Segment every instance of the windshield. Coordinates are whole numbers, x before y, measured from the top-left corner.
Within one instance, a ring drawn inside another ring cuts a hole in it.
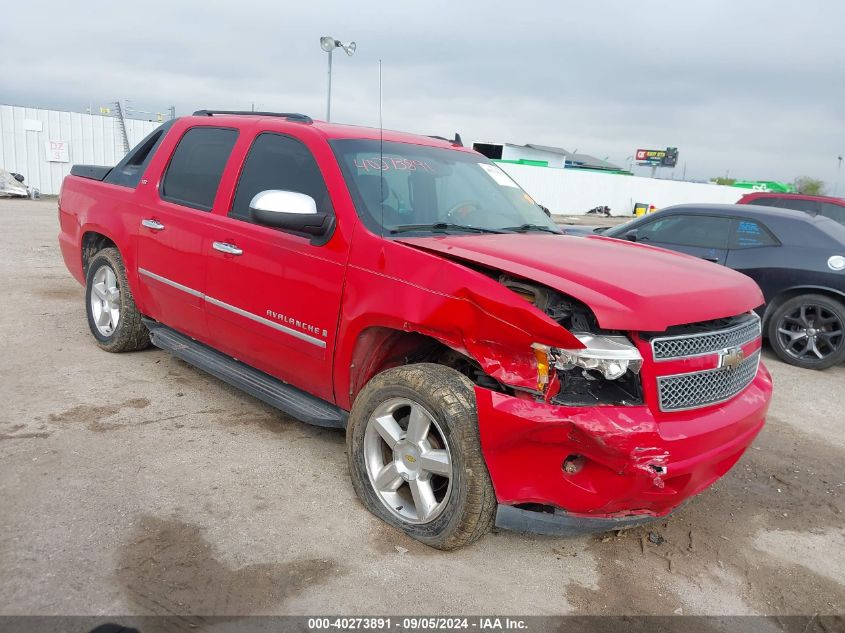
[[[621,224],[611,227],[599,227],[605,229],[600,232],[601,235],[615,238],[623,235],[630,230],[635,223],[639,224],[640,218],[634,218],[636,219],[629,220]]]
[[[354,139],[344,139],[331,142],[361,218],[375,232],[487,232],[528,231],[559,232],[555,224],[539,206],[502,170],[483,156],[466,152],[404,143]]]

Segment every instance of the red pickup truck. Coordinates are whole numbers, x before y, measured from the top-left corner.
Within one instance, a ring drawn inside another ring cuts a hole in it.
[[[617,529],[664,516],[727,472],[761,430],[771,395],[771,378],[760,361],[760,323],[752,310],[764,301],[758,287],[744,275],[694,258],[604,237],[565,237],[537,204],[495,164],[456,141],[319,122],[298,114],[203,111],[162,125],[113,168],[77,165],[65,180],[59,201],[60,245],[68,269],[85,288],[89,327],[100,348],[113,352],[139,350],[152,343],[308,423],[346,429],[349,469],[355,490],[366,507],[383,520],[431,546],[447,550],[472,542],[493,526],[552,534]]]

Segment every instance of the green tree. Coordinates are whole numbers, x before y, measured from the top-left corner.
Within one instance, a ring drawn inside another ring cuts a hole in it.
[[[824,195],[826,191],[826,186],[824,182],[820,180],[807,176],[802,176],[795,179],[795,183],[796,192],[800,194],[811,195]]]
[[[711,179],[712,183],[719,185],[731,186],[735,184],[736,179],[723,177],[716,177]]]

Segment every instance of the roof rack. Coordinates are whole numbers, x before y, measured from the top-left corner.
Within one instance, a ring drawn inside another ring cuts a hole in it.
[[[442,136],[434,135],[429,135],[429,138],[432,138],[445,141],[455,146],[463,147],[462,140],[460,134],[456,132],[454,139],[449,139]]]
[[[258,111],[237,111],[215,110],[208,110],[204,109],[193,112],[193,116],[235,115],[246,115],[284,118],[290,121],[299,122],[307,124],[313,123],[313,121],[309,116],[299,113],[286,113]]]

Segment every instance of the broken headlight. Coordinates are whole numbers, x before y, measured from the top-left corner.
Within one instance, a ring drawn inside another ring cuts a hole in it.
[[[637,348],[625,336],[584,333],[572,333],[585,347],[581,349],[561,349],[537,344],[533,346],[538,369],[538,387],[544,391],[549,383],[549,372],[555,370],[560,381],[560,391],[551,399],[561,404],[581,405],[602,404],[642,404],[642,394],[639,374],[643,360]]]
[[[577,367],[590,370],[595,370],[602,374],[605,379],[614,380],[621,377],[629,370],[636,374],[642,366],[642,358],[636,347],[625,336],[604,336],[585,333],[573,334],[579,341],[585,345],[584,349],[569,350],[552,348],[552,352],[556,357],[555,368],[563,370],[567,370]]]

